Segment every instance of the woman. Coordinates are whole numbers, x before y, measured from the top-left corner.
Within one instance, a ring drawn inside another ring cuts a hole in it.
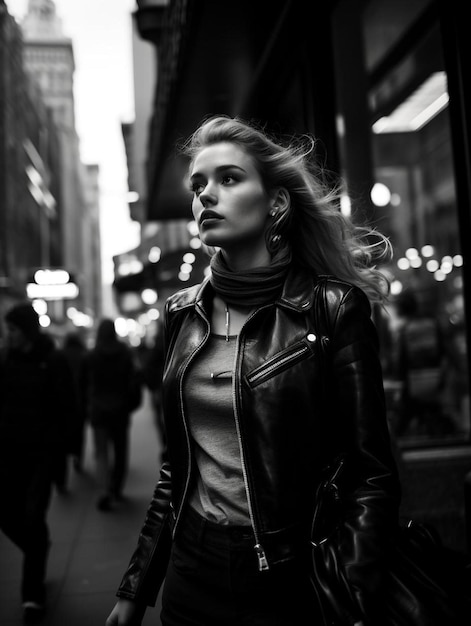
[[[349,513],[341,535],[347,557],[342,566],[357,590],[355,602],[344,608],[353,623],[362,624],[363,610],[371,612],[381,581],[381,564],[398,511],[399,487],[387,428],[376,332],[370,317],[370,301],[382,301],[387,291],[387,280],[371,266],[375,250],[388,248],[383,237],[375,246],[338,211],[338,194],[325,190],[309,158],[314,144],[283,146],[255,127],[238,119],[220,116],[205,121],[183,148],[190,158],[189,181],[193,195],[192,210],[203,244],[217,250],[211,260],[211,276],[200,285],[184,289],[168,299],[165,316],[166,350],[163,397],[167,437],[167,454],[136,549],[117,593],[119,600],[105,624],[109,626],[140,624],[147,605],[154,604],[164,577],[161,618],[163,626],[280,625],[321,624],[316,597],[310,578],[310,532],[316,493],[324,467],[340,454],[348,458]],[[321,317],[329,322],[328,356],[321,351]],[[326,297],[321,303],[318,287],[324,274],[335,275],[326,282]]]

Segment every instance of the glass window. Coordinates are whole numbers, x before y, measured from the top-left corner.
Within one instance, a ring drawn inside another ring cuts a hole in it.
[[[371,160],[371,223],[390,238],[394,252],[394,260],[384,268],[392,282],[392,299],[381,319],[380,329],[390,423],[399,445],[404,448],[468,442],[470,433],[468,375],[461,253],[448,103],[447,78],[443,59],[441,33],[436,16],[426,0],[383,0],[368,3],[361,22],[363,45],[361,63],[367,92],[363,119],[367,120],[365,152]],[[341,101],[345,113],[347,99]]]

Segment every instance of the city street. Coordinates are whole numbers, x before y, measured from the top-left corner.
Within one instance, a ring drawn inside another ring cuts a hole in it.
[[[95,481],[90,432],[88,432],[84,474],[78,474],[71,469],[69,482],[70,492],[66,496],[54,493],[49,516],[52,544],[49,562],[48,583],[48,611],[42,626],[104,626],[105,620],[115,602],[115,592],[133,549],[155,483],[160,455],[160,441],[154,425],[149,398],[146,394],[142,406],[132,416],[130,467],[125,493],[126,500],[110,512],[105,513],[97,511],[95,504],[98,493]],[[0,626],[20,626],[22,622],[20,595],[21,553],[4,535],[0,534]],[[158,603],[155,609],[148,609],[143,626],[160,626]]]

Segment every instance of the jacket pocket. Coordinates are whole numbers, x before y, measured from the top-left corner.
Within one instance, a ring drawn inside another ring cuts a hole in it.
[[[300,341],[277,353],[247,375],[246,380],[249,386],[253,388],[280,373],[288,369],[294,365],[311,357],[315,354],[318,340],[314,333],[309,333]]]

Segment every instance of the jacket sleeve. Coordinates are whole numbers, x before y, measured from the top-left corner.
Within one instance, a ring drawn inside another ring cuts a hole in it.
[[[348,579],[353,586],[357,601],[365,614],[374,614],[375,595],[381,590],[385,560],[393,533],[397,525],[400,499],[400,489],[396,465],[391,445],[387,420],[377,333],[371,317],[371,308],[366,296],[359,288],[352,287],[340,295],[335,304],[330,335],[331,381],[332,388],[330,397],[334,399],[333,424],[340,449],[345,458],[343,502],[346,502],[344,523],[340,539],[343,564]],[[332,314],[332,300],[329,305]]]
[[[139,534],[137,545],[118,589],[117,596],[135,601],[143,605],[154,606],[167,569],[171,544],[171,538],[170,473],[169,465],[166,461],[162,466],[160,473],[160,478],[156,486],[146,514],[144,523]]]

